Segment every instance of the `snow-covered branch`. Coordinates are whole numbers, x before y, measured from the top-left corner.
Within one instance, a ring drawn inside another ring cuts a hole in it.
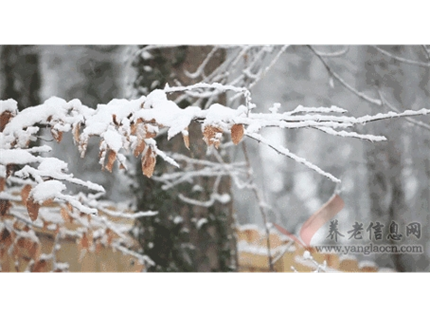
[[[200,83],[195,85],[175,87],[167,87],[163,90],[156,90],[135,100],[115,99],[105,105],[101,104],[95,109],[91,109],[75,99],[69,102],[55,97],[48,99],[45,103],[18,112],[16,102],[12,100],[1,101],[1,125],[0,140],[1,144],[0,173],[2,190],[11,177],[30,180],[25,199],[31,218],[37,218],[38,210],[43,203],[50,200],[66,202],[85,213],[96,214],[98,209],[87,207],[72,196],[63,193],[67,188],[64,182],[76,184],[99,193],[105,192],[102,187],[89,181],[80,180],[66,173],[68,164],[56,158],[37,156],[37,153],[45,153],[51,151],[49,146],[30,147],[30,143],[39,131],[38,124],[49,128],[55,140],[61,142],[63,132],[72,132],[76,143],[83,157],[90,137],[95,136],[100,137],[100,151],[99,160],[102,168],[111,171],[116,160],[120,169],[127,169],[125,154],[130,153],[141,157],[143,174],[150,178],[153,174],[158,156],[176,167],[181,167],[173,155],[169,155],[159,148],[155,138],[162,129],[167,129],[167,138],[171,139],[180,132],[188,149],[190,144],[188,129],[191,122],[201,123],[202,136],[207,145],[218,148],[223,141],[224,134],[230,135],[233,144],[239,144],[244,135],[270,147],[279,153],[296,161],[337,183],[339,179],[286,149],[262,137],[259,132],[266,127],[276,127],[282,129],[314,128],[333,136],[357,138],[370,141],[384,141],[385,137],[359,133],[345,130],[379,120],[425,115],[430,114],[430,109],[408,110],[401,113],[393,112],[359,117],[347,116],[345,110],[336,106],[326,107],[309,107],[299,106],[291,111],[278,113],[279,107],[271,108],[270,113],[253,112],[253,107],[250,107],[250,91],[246,88],[216,83],[210,84]],[[167,93],[194,91],[231,91],[243,94],[247,105],[241,105],[234,109],[215,103],[204,109],[193,105],[182,109],[174,102],[167,98]],[[233,166],[220,164],[184,174],[162,179],[166,183],[165,187],[170,187],[196,176],[214,176],[232,174]],[[215,193],[208,202],[223,198]],[[12,167],[23,166],[20,170]]]

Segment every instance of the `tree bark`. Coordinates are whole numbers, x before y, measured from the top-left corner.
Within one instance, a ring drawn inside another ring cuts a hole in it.
[[[183,194],[194,199],[205,201],[209,198],[215,178],[201,177],[195,180],[194,184],[183,184],[168,191],[161,190],[161,184],[142,176],[140,162],[136,166],[136,174],[135,178],[137,185],[134,190],[137,196],[137,206],[139,210],[156,210],[160,212],[155,218],[145,218],[141,220],[138,238],[144,252],[157,264],[148,271],[206,272],[215,271],[231,271],[236,269],[235,255],[236,247],[232,203],[224,204],[217,202],[209,208],[187,204],[178,198],[178,194]],[[167,82],[170,86],[194,84],[202,79],[200,77],[192,80],[185,76],[184,71],[194,72],[211,50],[211,46],[180,46],[182,47],[155,49],[150,51],[152,58],[146,59],[140,56],[135,60],[134,65],[137,71],[134,87],[138,95],[147,94],[155,88],[163,88]],[[157,138],[158,148],[174,152],[179,152],[191,157],[198,159],[206,158],[206,151],[207,147],[203,140],[200,125],[194,123],[189,126],[190,140],[190,150],[186,150],[180,137],[167,141],[166,135]],[[212,58],[206,67],[208,72],[218,66],[224,58],[223,53]],[[222,177],[219,189],[220,193],[227,193],[231,195],[229,177]],[[156,173],[172,171],[172,167],[161,160],[157,160]],[[195,183],[199,185],[202,190],[197,192],[192,190]],[[197,225],[202,218],[208,221],[201,226]],[[184,101],[179,107],[187,107],[190,102]],[[225,104],[225,99],[217,101]]]
[[[2,74],[0,80],[0,99],[6,99],[11,98],[17,100],[19,111],[30,106],[34,106],[40,104],[40,98],[39,94],[41,85],[41,81],[39,67],[39,55],[34,46],[14,45],[5,45],[1,47],[0,56],[0,71]]]

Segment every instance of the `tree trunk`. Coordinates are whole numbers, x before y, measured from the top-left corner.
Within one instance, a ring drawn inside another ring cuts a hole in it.
[[[14,45],[5,45],[0,48],[0,73],[2,73],[0,79],[0,99],[6,99],[11,98],[17,101],[19,110],[21,110],[27,107],[38,105],[40,102],[39,89],[40,91],[41,82],[39,68],[39,56],[37,51],[34,46]]]
[[[382,222],[385,226],[384,231],[389,233],[390,225],[394,221],[397,225],[402,237],[399,241],[385,235],[385,240],[377,244],[391,244],[396,246],[420,243],[407,237],[405,228],[409,222],[421,222],[425,238],[427,234],[427,224],[425,215],[420,214],[413,210],[406,200],[407,182],[405,178],[406,161],[418,163],[422,161],[417,154],[416,150],[411,150],[410,140],[418,137],[413,134],[420,131],[415,129],[408,130],[405,121],[396,120],[385,124],[372,125],[373,133],[387,136],[388,141],[375,144],[365,143],[368,173],[368,182],[372,219]],[[367,83],[382,91],[386,99],[400,108],[411,108],[417,101],[417,97],[421,94],[419,85],[425,78],[420,70],[413,66],[396,61],[387,62],[386,57],[380,54],[373,48],[368,48],[367,52],[369,57],[365,67]],[[377,254],[376,259],[380,266],[392,266],[399,271],[421,271],[428,266],[428,256],[408,254]],[[405,56],[410,48],[407,47],[396,47],[396,55]]]
[[[157,264],[148,271],[171,271],[188,272],[231,271],[236,269],[235,258],[236,243],[234,239],[234,222],[232,212],[232,202],[224,204],[217,202],[208,208],[189,204],[180,200],[177,196],[181,193],[194,199],[205,201],[209,198],[215,178],[203,177],[194,180],[193,184],[185,183],[167,191],[161,189],[161,184],[142,176],[140,161],[136,166],[136,174],[135,178],[137,185],[134,190],[137,196],[137,208],[142,211],[149,210],[156,210],[160,212],[155,218],[142,218],[138,238],[144,252]],[[144,58],[140,56],[136,59],[134,65],[137,71],[134,87],[138,95],[147,94],[155,88],[163,88],[167,82],[171,86],[176,86],[178,81],[181,85],[188,85],[199,82],[201,78],[191,80],[185,76],[185,70],[193,73],[212,49],[208,46],[184,46],[182,47],[155,49],[150,52],[151,58]],[[181,137],[167,141],[166,135],[157,137],[157,142],[160,149],[182,153],[193,158],[200,159],[206,158],[206,151],[207,147],[203,140],[200,125],[195,123],[190,126],[190,150],[185,149]],[[220,193],[227,193],[231,195],[230,188],[230,179],[223,176],[219,188]],[[172,167],[161,160],[157,160],[156,173],[172,171]],[[222,53],[211,60],[207,67],[212,70],[221,63],[224,57]],[[189,102],[184,101],[179,107],[188,107]],[[199,185],[201,190],[196,192],[193,188],[195,184]],[[217,102],[225,103],[225,99]]]

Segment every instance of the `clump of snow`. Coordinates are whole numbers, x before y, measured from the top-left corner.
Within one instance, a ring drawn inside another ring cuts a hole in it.
[[[47,200],[60,196],[62,191],[66,190],[66,186],[61,182],[56,180],[49,180],[35,186],[30,192],[30,196],[34,198],[35,201],[41,203]]]
[[[41,160],[37,157],[36,157],[31,154],[26,150],[22,149],[1,149],[0,162],[0,164],[4,165],[13,164],[21,164],[19,165],[27,164],[40,161]]]
[[[2,114],[4,112],[8,111],[14,114],[16,113],[18,109],[17,105],[17,101],[16,101],[12,99],[10,99],[3,101],[4,100],[0,100],[0,114]]]
[[[304,250],[303,257],[305,260],[312,259],[312,257],[309,251],[307,249],[305,252]]]
[[[59,159],[50,157],[51,158],[44,158],[41,162],[38,167],[38,170],[43,173],[47,173],[51,174],[53,172],[57,173],[61,173],[65,171],[67,171],[68,167],[67,163]]]
[[[272,107],[268,110],[272,113],[278,113],[279,109],[280,109],[281,105],[280,103],[274,103]]]
[[[200,218],[196,223],[196,228],[199,230],[204,224],[208,223],[208,220],[205,218]]]
[[[174,224],[178,224],[182,222],[183,222],[183,218],[180,216],[175,216],[174,220],[173,218],[173,222]]]
[[[377,268],[378,267],[376,263],[373,261],[367,260],[363,260],[358,263],[358,266],[360,269],[364,267],[373,267]]]

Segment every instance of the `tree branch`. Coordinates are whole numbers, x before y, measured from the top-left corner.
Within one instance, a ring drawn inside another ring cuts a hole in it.
[[[430,67],[430,62],[428,63],[426,63],[418,61],[411,60],[396,56],[376,46],[373,46],[374,48],[383,54],[393,59],[403,63],[420,66],[425,67]]]

